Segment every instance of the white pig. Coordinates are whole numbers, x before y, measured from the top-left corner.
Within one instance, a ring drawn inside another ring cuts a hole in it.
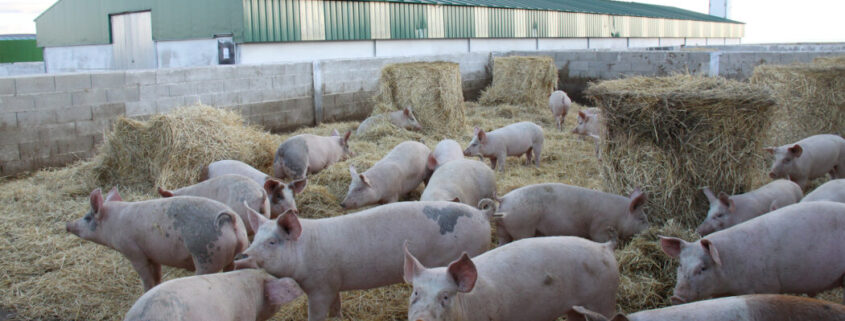
[[[337,162],[345,159],[351,155],[348,145],[348,141],[351,131],[342,136],[335,129],[331,136],[320,136],[309,134],[300,134],[287,139],[280,146],[275,155],[273,164],[274,176],[281,179],[289,178],[293,180],[305,179],[306,174],[314,174]]]
[[[671,299],[673,303],[685,303],[717,296],[752,294],[803,293],[811,295],[842,286],[845,272],[845,235],[842,228],[845,224],[845,204],[821,201],[793,204],[726,229],[711,234],[695,242],[687,242],[678,238],[661,237],[660,244],[664,252],[673,257],[680,258],[674,295]]]
[[[479,161],[467,159],[462,159],[449,162],[441,167],[433,174],[421,196],[420,201],[451,201],[460,202],[472,206],[477,206],[479,201],[486,198],[492,199],[496,199],[496,190],[495,173],[490,167]]]
[[[438,266],[448,263],[449,259],[466,252],[474,256],[488,250],[490,239],[489,216],[493,214],[494,205],[492,200],[481,201],[483,210],[454,202],[399,202],[375,207],[356,213],[320,219],[300,219],[291,212],[285,213],[276,220],[269,220],[252,211],[250,222],[258,231],[253,242],[236,263],[237,268],[260,267],[277,277],[292,277],[308,295],[308,321],[322,321],[328,316],[340,316],[341,306],[339,291],[374,288],[401,282],[403,267],[402,243],[407,241],[423,263]]]
[[[836,179],[827,182],[806,195],[800,202],[825,201],[831,201],[845,203],[845,179]]]
[[[559,130],[562,130],[562,126],[566,115],[571,106],[571,100],[565,92],[561,90],[557,90],[552,93],[549,98],[549,106],[554,117]]]
[[[396,202],[401,197],[415,189],[430,176],[430,171],[427,167],[427,158],[431,151],[428,147],[421,143],[412,141],[406,141],[397,145],[383,158],[362,174],[358,174],[354,166],[350,166],[351,181],[348,192],[344,200],[340,205],[345,209],[354,209],[371,204]]]
[[[649,227],[647,218],[643,211],[647,198],[638,188],[628,197],[557,183],[546,183],[525,186],[509,192],[500,199],[499,212],[494,219],[497,227],[497,235],[499,246],[515,240],[537,236],[561,235],[578,236],[601,242],[621,237],[625,239]]]
[[[136,301],[126,315],[123,321],[180,320],[229,321],[254,320],[268,320],[285,304],[302,295],[302,291],[291,278],[278,279],[261,270],[251,269],[222,273],[187,277],[170,280],[159,285],[147,292]]]
[[[508,156],[520,156],[525,154],[527,159],[525,165],[530,164],[533,156],[536,167],[539,167],[540,159],[544,140],[543,131],[541,127],[531,122],[519,122],[492,131],[488,133],[476,127],[473,139],[464,151],[464,156],[475,156],[480,155],[489,158],[493,169],[499,168],[500,171],[504,170],[506,158]]]
[[[141,278],[145,292],[161,282],[161,265],[183,268],[201,274],[212,273],[231,268],[235,256],[243,251],[249,243],[243,222],[237,214],[227,206],[219,202],[202,197],[182,196],[136,202],[124,202],[114,187],[104,200],[100,188],[93,190],[90,196],[91,209],[83,218],[66,224],[67,231],[83,239],[115,249],[127,258]]]
[[[781,179],[769,183],[755,190],[742,194],[730,196],[723,192],[719,193],[717,198],[709,188],[704,188],[703,192],[708,199],[710,206],[706,218],[696,230],[700,235],[704,236],[740,223],[769,212],[774,209],[799,202],[803,194],[799,185],[791,181]]]
[[[769,176],[774,179],[779,178],[787,178],[799,184],[804,189],[808,181],[829,174],[834,178],[845,178],[845,139],[837,135],[824,134],[811,136],[795,143],[776,147],[769,147],[765,150],[774,155],[774,161]]]
[[[433,171],[448,162],[453,160],[464,159],[461,147],[456,141],[450,139],[446,139],[439,142],[434,149],[429,155],[428,160],[428,166],[429,170]]]
[[[248,177],[260,185],[263,185],[267,178],[272,178],[272,177],[245,163],[237,160],[219,160],[211,163],[202,169],[200,181],[204,181],[216,177],[229,174],[236,174]]]
[[[783,295],[759,294],[729,297],[707,300],[651,310],[643,311],[628,315],[618,314],[609,321],[709,321],[715,320],[736,321],[783,321],[808,320],[845,321],[845,306],[826,301],[803,297]],[[575,306],[567,315],[567,321],[608,321],[604,316],[580,306]]]
[[[466,253],[446,267],[426,268],[406,248],[405,255],[404,280],[413,285],[408,314],[408,321],[489,321],[554,320],[563,315],[574,305],[583,305],[607,315],[614,315],[619,278],[612,242],[602,244],[576,237],[541,237],[517,241],[492,250],[472,259]]]
[[[386,117],[389,122],[398,127],[408,130],[422,130],[422,126],[418,122],[413,113],[411,107],[406,107],[405,109],[384,114],[380,114],[369,117],[362,122],[358,127],[356,131],[356,135],[360,135],[366,132],[371,126],[375,125],[376,121],[380,120]]]

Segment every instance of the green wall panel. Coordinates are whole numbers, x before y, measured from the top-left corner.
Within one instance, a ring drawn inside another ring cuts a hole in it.
[[[489,16],[489,38],[505,38],[514,37],[515,33],[515,28],[514,21],[515,19],[513,10],[497,8],[488,8]]]
[[[43,53],[42,49],[37,47],[36,40],[32,39],[26,40],[8,40],[0,41],[0,63],[27,62],[32,62],[43,61]]]
[[[297,0],[243,0],[243,23],[244,33],[243,42],[280,42],[297,41],[301,40],[300,2]]]
[[[445,6],[444,8],[445,38],[470,38],[475,36],[475,21],[472,7],[454,6]]]
[[[390,3],[390,27],[392,39],[407,39],[428,38],[428,30],[425,7],[424,5]]]
[[[364,2],[350,1],[327,1],[324,10],[326,29],[326,40],[362,40],[371,38],[370,25],[370,15],[368,3]]]

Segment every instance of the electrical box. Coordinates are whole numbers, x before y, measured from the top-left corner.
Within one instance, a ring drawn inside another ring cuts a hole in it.
[[[230,35],[221,37],[215,36],[217,38],[218,46],[218,63],[222,65],[227,64],[235,64],[235,45]]]

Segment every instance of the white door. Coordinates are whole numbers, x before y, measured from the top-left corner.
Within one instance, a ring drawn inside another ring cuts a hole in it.
[[[151,25],[151,14],[148,10],[147,12],[141,12],[115,15],[111,16],[111,25],[113,52],[113,65],[115,69],[151,69],[155,68],[155,50],[152,38]]]

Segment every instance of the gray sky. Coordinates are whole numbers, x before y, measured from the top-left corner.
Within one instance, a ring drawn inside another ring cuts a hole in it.
[[[743,43],[800,42],[845,42],[845,17],[841,17],[845,11],[845,0],[729,0],[731,9],[729,18],[746,23],[746,35],[743,39]],[[33,19],[55,2],[55,0],[0,0],[0,34],[21,33],[35,33],[35,26]],[[636,2],[650,3],[680,7],[685,9],[707,13],[710,0],[640,0]]]

